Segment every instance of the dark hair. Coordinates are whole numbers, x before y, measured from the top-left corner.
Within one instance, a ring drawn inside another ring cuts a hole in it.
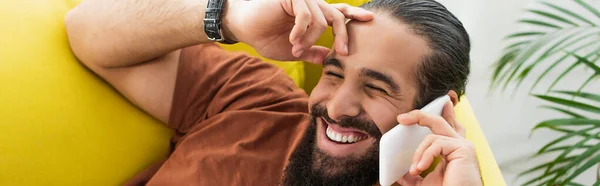
[[[468,75],[470,70],[469,63],[470,42],[469,37],[461,22],[441,4],[433,0],[374,0],[361,6],[368,10],[388,13],[393,17],[410,27],[416,35],[421,36],[428,44],[431,49],[431,53],[424,57],[423,61],[418,65],[416,73],[414,75],[419,92],[415,101],[415,107],[419,109],[436,98],[445,94],[450,90],[455,90],[459,97],[464,94]]]

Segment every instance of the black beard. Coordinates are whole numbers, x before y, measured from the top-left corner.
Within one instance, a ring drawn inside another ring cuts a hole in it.
[[[313,105],[310,120],[310,124],[303,138],[289,158],[289,163],[284,171],[282,185],[289,186],[311,186],[322,185],[333,186],[337,185],[352,186],[364,186],[377,184],[379,171],[378,163],[379,151],[379,141],[382,135],[374,123],[371,121],[359,118],[349,118],[343,119],[336,124],[345,127],[351,127],[363,130],[376,138],[376,141],[370,149],[362,156],[357,157],[353,155],[345,157],[334,157],[322,151],[317,147],[315,142],[316,138],[317,125],[316,120],[320,117],[325,118],[328,122],[333,123],[331,119],[328,117],[326,109],[317,105]]]

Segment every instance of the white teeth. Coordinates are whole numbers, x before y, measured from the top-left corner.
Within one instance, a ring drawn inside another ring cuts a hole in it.
[[[351,135],[352,136],[348,137],[348,142],[352,143],[355,142],[356,142],[355,137]]]
[[[328,127],[327,126],[326,132],[326,136],[330,139],[337,142],[344,143],[354,143],[362,140],[366,138],[365,136],[360,136],[360,137],[352,135],[348,135],[348,136],[340,134],[341,133],[336,132],[332,129]]]
[[[335,137],[335,136],[332,131],[328,128],[327,127],[327,132],[326,133],[328,138],[330,139],[334,139]]]
[[[336,133],[335,137],[335,141],[341,142],[342,137],[341,134],[337,133]]]

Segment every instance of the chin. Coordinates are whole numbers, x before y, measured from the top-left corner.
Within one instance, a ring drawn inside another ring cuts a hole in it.
[[[355,186],[375,185],[378,180],[378,165],[379,147],[377,138],[359,130],[340,127],[335,125],[329,125],[323,118],[317,117],[312,117],[310,126],[299,144],[291,155],[287,166],[284,171],[281,185],[336,185]],[[346,136],[345,143],[343,137]],[[340,137],[336,137],[339,133]]]

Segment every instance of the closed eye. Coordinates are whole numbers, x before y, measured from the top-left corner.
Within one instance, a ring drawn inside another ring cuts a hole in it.
[[[388,94],[387,91],[386,91],[383,89],[370,84],[365,85],[367,88],[378,91],[385,94]]]
[[[328,71],[325,73],[327,76],[331,76],[342,79],[345,78],[341,75],[337,74],[333,72]]]

